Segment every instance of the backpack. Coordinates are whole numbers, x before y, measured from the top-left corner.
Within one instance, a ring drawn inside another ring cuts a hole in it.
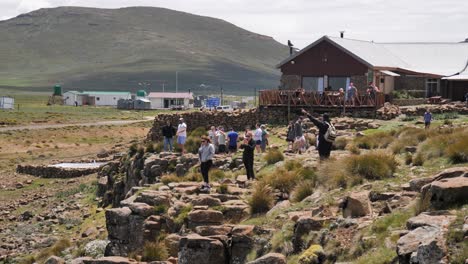
[[[324,136],[324,139],[328,142],[333,143],[335,140],[337,136],[337,132],[335,128],[331,123],[325,122],[328,126],[328,128]]]

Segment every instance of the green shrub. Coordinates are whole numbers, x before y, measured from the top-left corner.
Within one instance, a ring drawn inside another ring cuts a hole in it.
[[[132,156],[136,154],[138,149],[138,145],[135,143],[133,143],[129,148],[129,156]]]
[[[189,136],[191,137],[188,137],[184,146],[187,153],[197,154],[198,152],[198,150],[201,144],[201,138],[199,137],[195,137]]]
[[[315,170],[316,169],[314,169],[310,167],[302,167],[295,169],[295,170],[299,179],[304,180],[308,180],[312,181],[313,184],[315,184],[317,177]]]
[[[211,169],[209,172],[209,176],[210,180],[215,181],[221,180],[227,177],[224,171],[219,169]]]
[[[164,242],[155,241],[157,242],[148,242],[144,243],[142,260],[145,261],[149,262],[154,261],[166,261],[169,256],[168,250]]]
[[[161,204],[160,205],[154,206],[155,214],[160,215],[162,215],[166,213],[168,209],[167,205]]]
[[[271,148],[265,153],[264,158],[268,165],[269,164],[274,164],[280,161],[282,161],[284,160],[284,156],[282,152],[279,149],[275,148]]]
[[[295,170],[302,168],[302,164],[300,160],[296,159],[291,159],[286,161],[285,160],[284,169],[288,171]]]
[[[187,219],[188,218],[188,214],[190,213],[192,209],[192,205],[188,205],[182,208],[177,216],[174,220],[174,223],[178,225],[182,225]]]
[[[223,194],[227,194],[228,192],[228,185],[226,184],[222,184],[220,185],[219,185],[217,189],[217,193]]]
[[[288,171],[283,168],[279,168],[275,170],[275,171],[264,176],[262,180],[266,185],[268,185],[274,189],[277,189],[283,192],[288,193],[293,189],[300,179],[300,175],[295,171]]]
[[[166,185],[172,182],[180,182],[184,179],[181,177],[176,176],[178,175],[172,174],[167,174],[169,175],[165,175],[161,177],[161,182]]]
[[[468,134],[463,134],[451,144],[446,147],[445,151],[446,155],[452,163],[461,163],[468,162]]]
[[[145,152],[148,153],[153,153],[155,152],[155,148],[153,143],[151,142],[147,142],[145,149]]]
[[[292,192],[292,196],[291,194],[292,200],[294,202],[300,202],[305,198],[313,194],[314,189],[315,185],[314,184],[312,181],[302,181],[298,183]]]
[[[203,136],[206,136],[207,134],[207,129],[203,127],[198,127],[192,131],[189,132],[189,137],[194,137],[199,138]]]
[[[254,214],[264,213],[271,209],[274,203],[273,193],[271,187],[261,182],[258,182],[254,187],[252,194],[252,195],[248,201],[248,205],[249,203],[251,213]]]
[[[325,254],[325,253],[321,245],[311,245],[304,253],[303,252],[299,258],[299,264],[308,264],[319,263],[322,262],[318,259],[323,257]]]
[[[385,148],[396,139],[394,137],[390,132],[385,132],[381,131],[383,132],[378,132],[360,137],[357,137],[354,141],[357,146],[362,149],[368,149]]]
[[[359,155],[354,155],[347,157],[345,165],[350,173],[372,180],[378,180],[391,177],[395,171],[398,164],[393,155],[387,154],[384,152],[370,152],[365,154]]]

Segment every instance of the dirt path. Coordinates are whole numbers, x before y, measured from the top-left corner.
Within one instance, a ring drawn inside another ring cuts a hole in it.
[[[145,117],[145,119],[141,120],[121,120],[105,121],[101,121],[89,123],[85,123],[65,124],[38,124],[21,126],[1,127],[0,128],[0,132],[16,130],[23,130],[27,129],[32,130],[39,129],[56,128],[60,128],[74,126],[84,126],[82,127],[89,126],[112,125],[123,125],[142,122],[152,120],[152,117]]]

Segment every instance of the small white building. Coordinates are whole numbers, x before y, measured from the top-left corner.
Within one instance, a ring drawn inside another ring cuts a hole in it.
[[[168,109],[172,107],[179,106],[183,106],[185,109],[193,107],[193,94],[188,92],[182,93],[159,92],[151,92],[148,96],[148,98],[151,102],[151,109]]]
[[[131,99],[131,93],[129,92],[106,91],[105,91],[84,91],[82,94],[86,95],[89,99],[88,102],[90,102],[94,101],[94,105],[97,106],[117,106],[117,104],[118,100],[123,99]]]
[[[68,91],[64,93],[63,92],[62,98],[63,96],[64,104],[65,105],[69,105],[74,106],[76,101],[76,104],[80,106],[83,105],[83,93],[76,91]]]
[[[14,98],[5,96],[1,96],[3,97],[0,97],[0,109],[14,109]]]

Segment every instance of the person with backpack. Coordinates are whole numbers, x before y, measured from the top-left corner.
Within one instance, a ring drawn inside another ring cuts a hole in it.
[[[317,139],[318,141],[317,147],[319,154],[321,160],[328,159],[330,155],[333,143],[336,137],[336,130],[330,121],[330,118],[328,114],[322,114],[322,120],[318,120],[308,113],[306,110],[302,109],[302,113],[306,115],[314,124],[319,130],[319,134]]]

